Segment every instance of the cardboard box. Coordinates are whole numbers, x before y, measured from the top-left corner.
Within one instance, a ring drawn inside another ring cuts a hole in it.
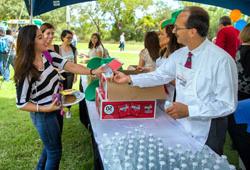
[[[165,99],[167,98],[167,94],[163,85],[159,86],[142,88],[138,87],[134,87],[127,84],[118,84],[108,80],[108,77],[107,79],[103,73],[100,78],[100,89],[102,96],[103,94],[103,99],[113,101],[124,101],[143,100],[148,100]]]
[[[110,119],[153,119],[155,118],[156,110],[156,100],[116,100],[116,101],[105,99],[103,97],[102,91],[99,87],[96,90],[96,106],[101,120]]]

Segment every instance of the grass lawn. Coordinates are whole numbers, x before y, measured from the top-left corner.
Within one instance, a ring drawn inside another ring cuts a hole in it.
[[[0,94],[0,136],[0,170],[24,170],[35,169],[36,164],[42,148],[42,144],[36,131],[29,117],[29,113],[22,111],[16,109],[15,102],[15,89],[13,81],[8,82],[1,83]],[[88,132],[80,122],[78,114],[79,116],[78,105],[72,107],[72,111],[73,115],[71,119],[64,119],[63,139],[63,154],[60,169],[65,170],[89,170],[93,169],[93,157],[91,140]],[[125,52],[118,51],[118,44],[104,44],[106,48],[108,48],[111,55],[120,59],[124,64],[124,68],[131,64],[138,64],[138,54],[143,45],[137,43],[135,44],[127,44],[125,48]],[[238,163],[238,158],[236,153],[230,149],[230,138],[227,138],[227,142],[225,146],[225,152],[231,163],[237,165]],[[87,51],[87,43],[81,43],[77,45],[81,51]],[[78,89],[79,82],[77,82],[74,87]],[[13,69],[12,74],[13,76]]]

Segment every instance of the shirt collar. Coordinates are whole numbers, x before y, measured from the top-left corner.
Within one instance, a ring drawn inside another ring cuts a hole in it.
[[[204,51],[204,49],[206,45],[206,44],[210,41],[206,38],[199,46],[191,51],[190,52],[195,56],[196,56],[203,51]]]

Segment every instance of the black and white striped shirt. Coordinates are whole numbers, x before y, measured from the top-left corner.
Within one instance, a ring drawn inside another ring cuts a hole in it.
[[[18,108],[20,108],[24,107],[28,102],[30,102],[41,105],[47,105],[51,103],[52,101],[52,95],[58,92],[59,86],[59,77],[58,72],[54,69],[56,68],[63,69],[63,68],[67,61],[59,56],[58,54],[54,52],[50,52],[52,59],[52,66],[47,59],[43,56],[44,69],[41,73],[40,78],[38,81],[29,81],[28,77],[27,76],[23,82],[19,82],[16,86],[16,95],[17,93],[16,104]]]

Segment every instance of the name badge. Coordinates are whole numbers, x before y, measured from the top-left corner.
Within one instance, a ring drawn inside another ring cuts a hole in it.
[[[183,77],[179,75],[177,75],[177,79],[179,80],[179,84],[183,86],[184,88],[186,86],[187,82],[187,80]]]

